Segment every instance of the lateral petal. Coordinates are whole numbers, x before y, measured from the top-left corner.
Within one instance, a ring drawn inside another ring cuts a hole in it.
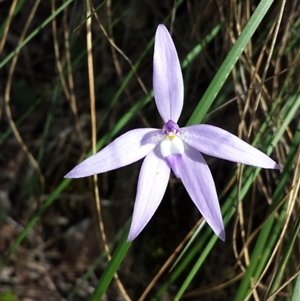
[[[140,171],[137,189],[137,193],[135,202],[131,226],[129,232],[128,241],[131,241],[136,238],[146,225],[149,221],[155,212],[159,205],[162,199],[166,189],[168,182],[170,174],[170,169],[160,153],[159,146],[156,146],[146,157],[143,163]]]
[[[206,162],[200,153],[187,145],[184,154],[182,155],[181,174],[181,179],[188,193],[205,220],[220,239],[225,240],[225,234],[224,227],[216,190],[213,178]]]
[[[278,164],[264,153],[232,134],[220,128],[214,126],[203,124],[181,128],[181,138],[188,144],[202,153],[219,158],[263,168],[276,169],[280,169]]]
[[[179,59],[172,39],[166,27],[162,24],[158,26],[155,37],[153,68],[153,86],[156,105],[161,117],[165,123],[170,119],[177,123],[181,113],[183,104],[183,79]]]
[[[116,139],[97,153],[86,159],[75,167],[68,173],[65,176],[65,178],[78,178],[85,177],[113,170],[133,163],[146,156],[159,142],[163,137],[161,130],[149,128],[143,129],[135,129],[127,132]]]

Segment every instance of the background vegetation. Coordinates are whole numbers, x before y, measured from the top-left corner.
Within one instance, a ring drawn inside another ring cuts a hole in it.
[[[1,102],[0,207],[1,300],[234,300],[300,300],[300,243],[299,239],[300,133],[300,1],[245,0],[229,1],[212,0],[206,1],[177,0],[143,1],[16,0],[2,1],[0,32]],[[203,122],[222,127],[264,151],[280,164],[281,171],[262,170],[206,157],[215,181],[226,226],[226,242],[219,241],[202,219],[179,180],[171,177],[169,186],[160,207],[148,225],[133,243],[126,242],[135,195],[140,162],[99,176],[70,181],[62,177],[95,148],[99,149],[127,130],[139,127],[161,127],[162,123],[156,109],[152,94],[153,37],[159,23],[164,23],[171,31],[182,65],[185,84],[185,103],[179,125]]]

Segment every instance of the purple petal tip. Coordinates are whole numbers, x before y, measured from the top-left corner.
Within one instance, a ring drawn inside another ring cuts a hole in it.
[[[219,238],[223,241],[225,241],[226,237],[224,228],[218,235]]]
[[[64,177],[65,178],[73,178],[71,174],[71,172],[67,173]]]
[[[127,240],[127,242],[132,242],[136,237],[137,236],[133,236],[129,234]]]
[[[76,166],[63,177],[65,178],[80,178],[85,176],[80,175],[77,171],[76,173],[77,166]]]

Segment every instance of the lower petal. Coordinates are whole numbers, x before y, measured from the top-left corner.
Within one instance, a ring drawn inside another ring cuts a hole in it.
[[[159,150],[159,146],[156,146],[146,157],[143,163],[140,171],[138,183],[136,200],[135,200],[133,216],[128,238],[128,241],[131,241],[136,238],[146,225],[149,221],[155,212],[159,205],[162,199],[166,189],[168,182],[170,174],[170,169],[166,162],[161,155]]]
[[[170,155],[166,157],[165,158],[169,166],[172,170],[176,177],[176,178],[180,178],[180,174],[182,159],[182,155],[180,154],[173,154],[175,155]]]
[[[213,178],[206,162],[201,154],[196,150],[191,147],[186,145],[185,151],[182,156],[181,175],[181,179],[186,189],[196,206],[212,229],[220,239],[225,240],[225,234],[224,227],[216,190]]]

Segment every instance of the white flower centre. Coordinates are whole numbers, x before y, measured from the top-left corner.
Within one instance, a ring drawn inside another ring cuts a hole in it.
[[[172,155],[179,154],[183,154],[184,150],[184,145],[182,140],[175,134],[171,132],[161,141],[160,146],[162,156],[166,158],[167,156]]]

